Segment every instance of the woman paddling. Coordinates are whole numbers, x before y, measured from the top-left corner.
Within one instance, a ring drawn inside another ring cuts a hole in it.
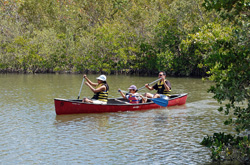
[[[95,79],[99,80],[98,81],[97,83],[94,83],[88,79],[86,75],[84,75],[85,80],[87,80],[88,81],[84,83],[94,92],[94,96],[90,99],[86,98],[83,98],[82,102],[92,103],[97,104],[107,104],[108,98],[108,93],[109,87],[106,81],[106,77],[105,75],[101,75]]]

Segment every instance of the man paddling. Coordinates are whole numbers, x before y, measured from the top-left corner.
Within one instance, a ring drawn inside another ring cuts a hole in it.
[[[146,85],[144,86],[150,90],[157,90],[157,94],[145,93],[145,97],[150,98],[157,98],[168,99],[169,95],[170,97],[171,87],[171,83],[167,80],[166,79],[166,73],[162,71],[160,71],[158,77],[161,78],[154,86],[149,86],[148,84],[144,84]]]

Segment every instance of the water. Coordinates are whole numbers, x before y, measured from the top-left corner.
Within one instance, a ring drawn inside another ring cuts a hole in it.
[[[156,109],[144,111],[92,114],[65,115],[57,116],[55,113],[53,98],[77,99],[82,80],[82,75],[55,74],[22,75],[24,74],[0,74],[0,146],[0,164],[203,164],[211,162],[209,149],[199,144],[207,134],[211,135],[215,132],[222,132],[233,133],[232,129],[223,125],[223,121],[226,117],[217,111],[218,105],[206,91],[212,83],[193,78],[168,78],[172,84],[173,93],[189,93],[186,105],[170,107],[163,109]],[[125,91],[132,83],[139,88],[145,84],[154,81],[158,77],[118,76],[113,75],[107,77],[110,88],[110,97],[121,97],[117,91],[118,87]],[[82,90],[81,97],[91,97],[93,94],[85,84]],[[88,75],[89,79],[96,81],[95,78],[99,75]],[[145,88],[141,92],[148,92]]]

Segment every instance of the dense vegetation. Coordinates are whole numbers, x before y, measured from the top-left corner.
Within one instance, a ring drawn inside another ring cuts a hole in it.
[[[228,118],[224,124],[231,124],[241,134],[233,135],[227,135],[223,133],[216,133],[211,137],[205,137],[202,143],[212,148],[212,160],[235,159],[244,163],[250,161],[250,143],[245,131],[250,129],[250,65],[250,0],[101,0],[0,0],[0,72],[47,72],[92,72],[119,73],[130,73],[151,74],[164,69],[168,75],[181,76],[207,76],[216,83],[209,90],[217,101],[224,104],[218,111],[224,111]]]
[[[197,67],[203,63],[203,57],[195,54],[194,50],[188,51],[182,51],[182,44],[190,34],[194,34],[212,20],[218,19],[216,15],[206,11],[202,6],[202,0],[156,0],[152,1],[144,0],[90,0],[92,1],[82,0],[1,0],[0,5],[0,70],[3,72],[54,72],[58,71],[77,72],[84,72],[89,71],[96,72],[117,73],[121,72],[150,74],[162,70],[166,70],[170,75],[181,76],[200,76],[205,74],[207,67]]]
[[[187,39],[187,45],[193,44],[196,49],[196,53],[201,54],[205,59],[205,63],[210,69],[210,79],[214,81],[216,85],[211,87],[208,91],[214,93],[214,98],[220,103],[226,100],[218,110],[222,112],[223,111],[228,118],[223,124],[235,126],[236,131],[240,134],[234,135],[221,133],[216,133],[212,136],[208,136],[204,138],[201,144],[211,147],[212,153],[212,158],[215,160],[222,160],[237,161],[243,164],[250,164],[250,87],[249,89],[250,81],[250,0],[205,0],[204,5],[207,10],[212,10],[218,12],[219,16],[227,23],[222,26],[220,25],[209,24],[203,27],[199,33],[200,34],[191,35],[189,39]]]

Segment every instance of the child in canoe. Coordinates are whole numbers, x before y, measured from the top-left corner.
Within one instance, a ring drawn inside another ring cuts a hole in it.
[[[129,93],[128,93],[125,95],[119,88],[118,90],[124,99],[128,99],[130,101],[128,102],[132,104],[145,103],[146,101],[146,99],[142,98],[144,97],[135,91],[137,91],[137,87],[135,85],[131,85],[128,89],[129,89]]]

